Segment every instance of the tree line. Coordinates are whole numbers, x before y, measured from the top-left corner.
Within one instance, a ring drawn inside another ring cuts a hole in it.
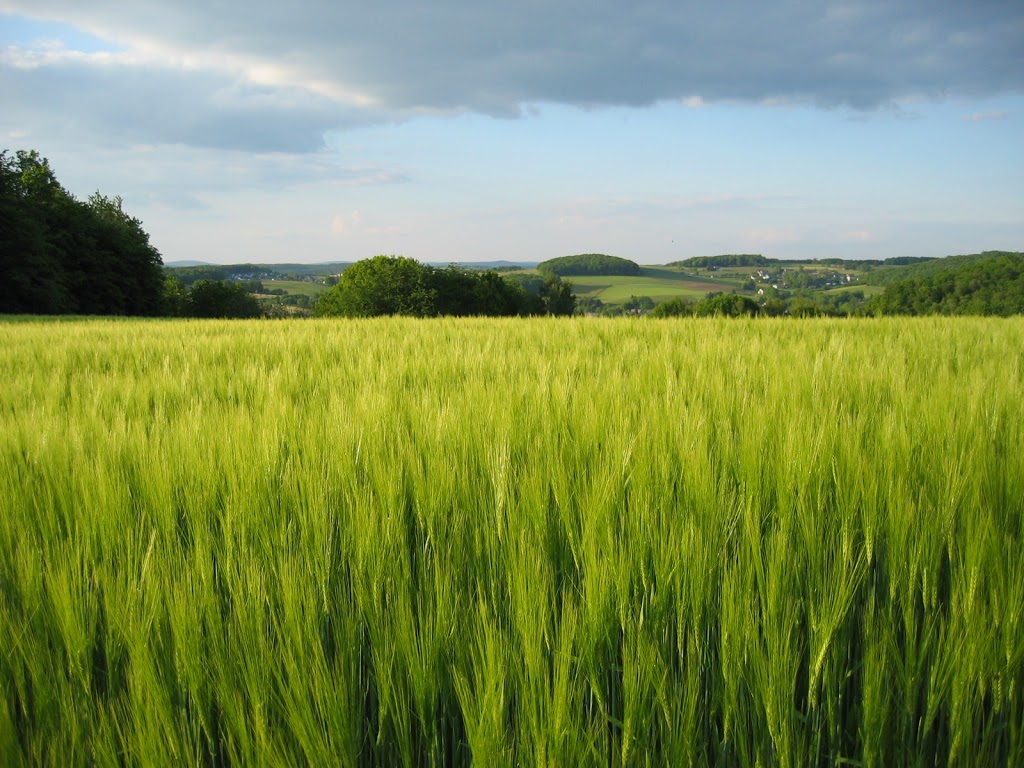
[[[952,269],[903,280],[888,285],[882,293],[870,299],[864,306],[864,313],[875,315],[986,315],[1007,316],[1024,313],[1024,253],[992,252],[977,258],[962,257]]]
[[[419,317],[452,316],[494,316],[571,315],[576,307],[571,284],[552,273],[538,278],[536,282],[523,282],[515,273],[505,276],[492,270],[477,272],[451,265],[445,268],[431,267],[408,257],[380,255],[357,262],[343,271],[336,285],[319,297],[313,313],[320,316],[366,317],[386,315],[403,315]]]

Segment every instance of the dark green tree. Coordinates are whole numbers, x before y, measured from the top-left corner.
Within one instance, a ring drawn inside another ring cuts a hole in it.
[[[684,317],[692,316],[694,312],[694,305],[692,302],[680,297],[677,297],[657,304],[651,312],[650,316],[655,318]]]
[[[185,311],[190,317],[205,318],[254,318],[263,315],[259,302],[247,292],[241,284],[224,281],[214,281],[200,280],[193,284],[189,292]]]
[[[61,186],[47,160],[34,151],[19,151],[13,156],[0,152],[0,278],[6,289],[0,296],[0,312],[148,315],[160,313],[163,288],[162,264],[159,252],[152,245],[140,222],[123,211],[121,198],[108,198],[96,192],[86,203],[77,200]]]
[[[638,264],[630,260],[604,254],[579,254],[575,255],[559,257],[542,262],[536,267],[540,273],[552,273],[560,276],[605,275],[625,275],[630,276],[640,274],[640,268]]]
[[[595,297],[577,297],[575,310],[577,314],[600,314],[605,306],[604,302],[600,299]]]
[[[189,298],[183,283],[178,278],[167,274],[164,279],[164,284],[161,299],[161,315],[172,317],[182,317],[187,316],[189,309]]]
[[[698,302],[694,308],[694,315],[698,317],[707,316],[719,316],[730,317],[753,316],[757,315],[760,309],[757,303],[747,297],[736,294],[728,294],[722,293],[710,296]]]
[[[557,274],[548,272],[540,289],[539,294],[545,314],[560,316],[573,315],[575,308],[575,297],[572,291],[572,284],[561,280]]]
[[[627,313],[634,314],[640,314],[652,311],[656,305],[653,299],[648,296],[639,296],[631,295],[630,299],[623,304],[623,308]]]
[[[6,152],[0,153],[0,282],[4,287],[0,295],[0,313],[35,313],[54,314],[67,311],[69,299],[63,278],[63,271],[54,250],[47,241],[47,226],[41,209],[31,196],[23,175],[23,161],[21,156],[13,157]]]
[[[425,283],[433,296],[433,310],[428,314],[463,316],[483,314],[476,291],[479,278],[477,274],[454,264],[442,269],[423,267]]]
[[[540,296],[532,296],[522,285],[493,271],[478,272],[453,265],[445,268],[433,268],[406,257],[379,256],[355,263],[343,272],[337,284],[321,296],[315,307],[315,313],[322,316],[364,317],[399,314],[422,317],[445,315],[460,316],[486,315],[499,316],[538,314],[545,312],[545,306]]]
[[[477,314],[493,316],[504,316],[527,315],[532,313],[533,303],[528,293],[522,286],[503,277],[495,271],[486,271],[478,276],[474,289]]]

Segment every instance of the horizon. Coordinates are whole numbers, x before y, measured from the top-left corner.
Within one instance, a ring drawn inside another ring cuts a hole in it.
[[[425,263],[534,262],[576,253],[610,253],[648,267],[698,256],[750,252],[781,260],[934,258],[992,250],[1024,251],[1024,145],[1024,9],[1006,4],[844,2],[766,7],[750,0],[717,5],[661,0],[631,10],[600,0],[583,11],[560,0],[537,7],[488,7],[458,1],[428,10],[405,0],[372,9],[308,0],[285,7],[142,0],[129,6],[105,0],[78,7],[63,0],[0,0],[0,150],[34,149],[51,161],[57,179],[80,200],[95,191],[123,197],[125,210],[142,221],[165,262],[200,261],[212,264],[353,262],[379,254],[400,254]]]
[[[272,266],[279,267],[290,266],[311,267],[344,264],[350,265],[360,261],[383,255],[401,257],[405,254],[374,254],[353,260],[335,260],[316,262],[265,261],[261,262],[244,261],[240,262],[211,262],[195,260],[176,260],[163,262],[163,267],[174,268],[182,268],[208,266],[214,267],[247,266]],[[417,261],[430,266],[461,265],[470,266],[497,265],[520,266],[527,270],[548,260],[514,261],[505,259],[485,260],[430,261]],[[945,254],[941,256],[868,258],[863,261],[877,261],[880,265],[888,258],[912,258],[926,260],[936,260],[981,255],[987,253],[1020,253],[1009,249],[987,249],[970,253]],[[797,263],[823,261],[827,259],[773,257],[765,257],[770,261],[784,263]],[[690,258],[710,258],[734,255],[748,255],[763,256],[763,254],[740,254],[736,252],[701,255],[678,260],[683,261]],[[640,268],[663,266],[668,266],[676,262],[644,263],[635,262]],[[564,254],[561,256],[574,256],[587,254]],[[600,253],[599,255],[615,256],[615,254]],[[846,259],[846,261],[857,261],[857,259]]]

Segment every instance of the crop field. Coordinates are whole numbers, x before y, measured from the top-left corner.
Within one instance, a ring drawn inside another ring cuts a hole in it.
[[[546,766],[765,766],[1020,765],[1024,751],[1024,319],[787,320],[415,319],[374,320],[0,322],[0,761],[1,765]]]
[[[572,276],[564,278],[572,284],[575,295],[602,299],[606,303],[622,303],[627,301],[633,296],[648,296],[657,301],[680,297],[702,299],[710,292],[732,291],[739,286],[739,282],[712,279],[700,280],[672,273],[667,270],[657,270],[657,274],[643,274],[636,276]]]
[[[857,283],[858,284],[829,289],[823,292],[827,295],[832,295],[858,291],[862,292],[867,298],[880,294],[885,290],[885,286],[878,286],[874,285]]]
[[[321,283],[293,280],[276,280],[268,279],[263,281],[264,287],[269,290],[278,289],[285,290],[288,294],[297,295],[304,295],[314,298],[327,291],[330,287]]]

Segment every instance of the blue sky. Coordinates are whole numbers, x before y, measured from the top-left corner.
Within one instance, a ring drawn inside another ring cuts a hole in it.
[[[606,252],[653,264],[698,255],[751,251],[781,258],[937,256],[991,249],[1024,250],[1024,7],[1018,2],[856,2],[652,0],[627,6],[607,0],[524,2],[382,0],[372,6],[322,0],[205,3],[191,0],[92,0],[0,0],[0,149],[35,149],[50,159],[59,178],[74,195],[121,195],[167,261],[242,262],[355,260],[379,253],[404,254],[424,261],[537,260],[579,252]]]

